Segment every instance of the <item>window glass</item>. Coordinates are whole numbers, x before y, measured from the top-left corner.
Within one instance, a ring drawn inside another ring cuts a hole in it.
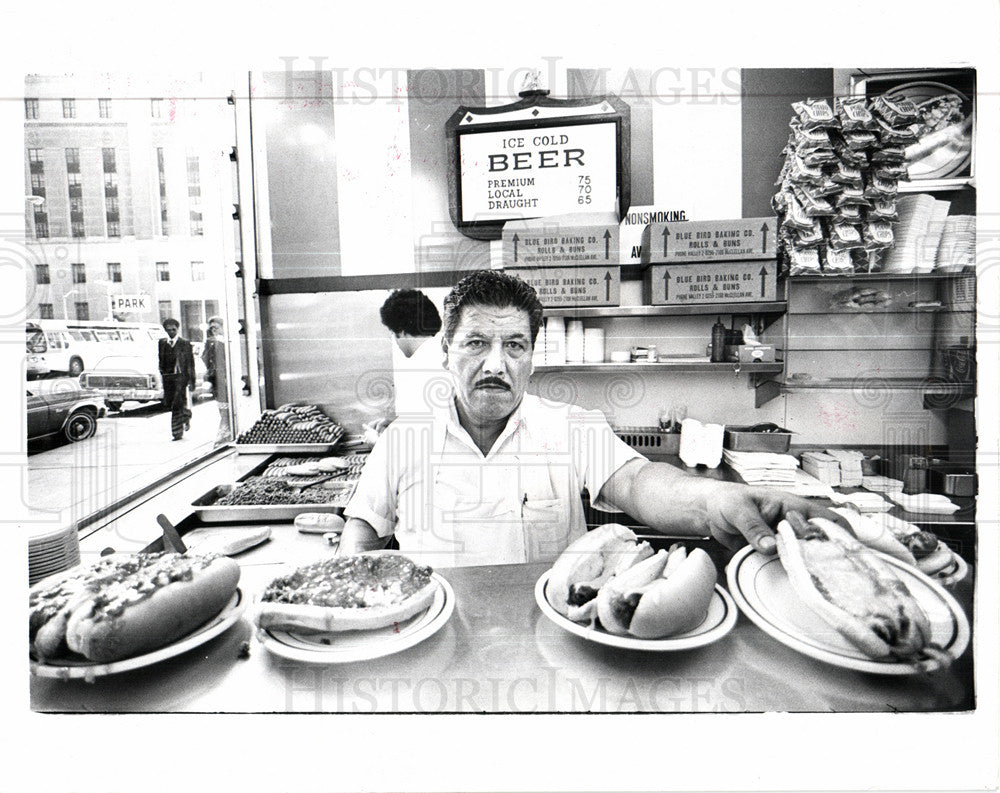
[[[89,76],[32,74],[25,78],[24,193],[42,199],[25,212],[25,236],[35,276],[26,278],[26,320],[52,323],[53,333],[64,332],[68,345],[60,342],[61,361],[46,378],[67,380],[66,387],[75,387],[79,373],[100,369],[102,358],[124,359],[158,383],[158,341],[166,336],[159,324],[169,316],[178,320],[182,338],[202,343],[208,316],[222,315],[228,332],[239,326],[240,316],[228,316],[243,288],[226,262],[238,261],[239,220],[233,218],[236,168],[228,156],[235,146],[236,108],[227,101],[239,84],[232,75],[180,74],[157,76],[122,73]],[[217,440],[231,440],[231,383],[240,382],[248,364],[237,333],[226,333],[224,352],[234,371],[219,387],[205,382],[205,370],[198,358],[190,429],[179,444],[171,441],[170,413],[159,409],[163,389],[126,400],[98,420],[97,435],[78,444],[55,444],[37,451],[29,441],[28,503],[45,512],[65,510],[65,520],[81,520],[152,484],[167,471],[180,468],[213,451]],[[142,296],[146,310],[112,312],[108,296]],[[127,443],[129,456],[140,446],[144,465],[120,465],[116,444]],[[59,123],[37,123],[37,103]],[[103,472],[84,482],[82,470]],[[65,322],[81,321],[71,332]],[[246,405],[253,411],[256,397]]]

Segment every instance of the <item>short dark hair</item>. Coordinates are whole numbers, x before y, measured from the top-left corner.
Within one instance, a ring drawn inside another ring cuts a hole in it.
[[[172,317],[167,317],[169,318],[164,319],[161,324],[165,330],[167,326],[171,325],[179,329],[180,325],[179,321]]]
[[[462,309],[469,305],[491,306],[502,308],[513,307],[526,311],[529,319],[532,346],[534,346],[542,320],[543,307],[534,288],[516,276],[495,270],[478,270],[466,276],[455,285],[444,301],[444,341],[450,345],[460,320]]]
[[[404,332],[412,336],[434,336],[441,328],[442,324],[440,316],[432,301],[421,290],[409,289],[400,289],[392,292],[380,308],[380,316],[382,324],[395,334]]]

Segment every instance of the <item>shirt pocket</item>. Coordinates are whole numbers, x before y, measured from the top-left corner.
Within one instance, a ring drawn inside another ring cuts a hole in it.
[[[569,541],[568,503],[563,499],[553,498],[551,499],[527,499],[522,503],[521,512],[525,551],[528,562],[554,561],[565,548]]]

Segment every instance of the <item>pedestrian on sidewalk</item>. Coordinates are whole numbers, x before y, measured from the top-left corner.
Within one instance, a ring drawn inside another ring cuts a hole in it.
[[[202,357],[206,370],[206,379],[212,386],[214,397],[219,410],[220,422],[215,443],[219,445],[228,442],[231,438],[226,359],[226,349],[223,318],[219,316],[211,316],[208,321],[208,329]]]
[[[179,321],[169,317],[161,323],[169,338],[159,340],[159,369],[163,383],[164,395],[164,406],[171,410],[171,431],[173,440],[180,440],[185,430],[189,430],[192,413],[189,407],[188,391],[194,388],[195,382],[194,360],[191,343],[179,335]]]

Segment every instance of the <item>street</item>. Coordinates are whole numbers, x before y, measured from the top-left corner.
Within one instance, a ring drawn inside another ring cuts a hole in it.
[[[98,422],[96,436],[74,444],[53,438],[30,442],[28,446],[28,497],[31,510],[41,512],[70,510],[62,516],[62,522],[76,521],[164,476],[213,448],[219,424],[219,411],[214,400],[193,405],[191,428],[180,441],[172,441],[170,430],[170,414],[156,404],[125,403],[121,413],[110,412]]]

